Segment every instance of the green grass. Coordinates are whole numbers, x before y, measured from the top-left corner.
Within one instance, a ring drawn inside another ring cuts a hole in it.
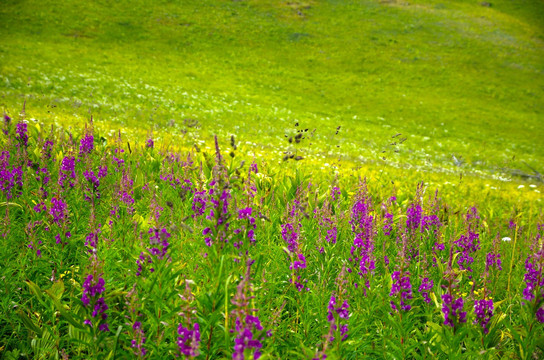
[[[224,158],[209,152],[170,152],[157,140],[155,148],[104,141],[103,134],[92,127],[69,138],[63,128],[51,131],[28,124],[28,138],[21,136],[23,125],[2,126],[0,172],[0,257],[5,265],[0,268],[0,359],[58,359],[65,353],[71,359],[135,359],[132,340],[140,339],[134,326],[138,320],[146,338],[147,359],[193,358],[180,355],[178,326],[200,326],[199,359],[234,359],[235,321],[243,310],[259,317],[264,329],[253,328],[253,335],[262,342],[262,359],[309,359],[323,353],[330,359],[390,358],[431,359],[531,359],[541,357],[544,346],[543,325],[537,321],[543,298],[524,300],[524,288],[540,295],[543,286],[529,289],[526,263],[531,261],[541,279],[544,262],[542,214],[532,187],[517,189],[509,183],[498,189],[474,178],[444,184],[443,174],[431,173],[408,176],[394,185],[385,171],[363,185],[355,172],[340,166],[341,173],[314,171],[309,163],[289,161],[280,166],[257,160],[258,174],[248,170],[254,158],[247,145],[219,145]],[[399,302],[402,295],[393,293],[394,271],[410,274],[413,296],[408,301],[411,311],[393,312],[389,301]],[[468,321],[444,326],[443,297],[446,293],[463,299]],[[347,301],[349,317],[336,315],[335,324],[348,325],[348,338],[343,342],[337,330],[334,341],[327,337],[333,324],[327,314],[332,295],[337,299],[336,309]],[[494,310],[488,334],[483,334],[474,310],[475,300],[494,299]],[[425,276],[434,282],[427,304],[418,290]],[[503,269],[489,269],[486,260],[489,252],[500,255]],[[375,264],[375,270],[363,275],[361,260],[366,253]],[[108,306],[106,319],[94,312],[101,296]],[[104,279],[104,290],[94,295],[88,282]],[[254,285],[245,288],[243,297],[239,292],[242,275]],[[303,255],[305,266],[293,267],[293,261]],[[416,189],[410,184],[419,177],[426,182]],[[248,275],[245,261],[255,260]],[[461,261],[464,252],[475,260]],[[255,349],[248,349],[245,358],[250,359]],[[469,216],[476,204],[478,217]],[[461,241],[467,235],[474,247]],[[99,330],[106,322],[110,331]],[[297,281],[307,289],[299,292]],[[83,294],[91,298],[87,305]]]
[[[4,178],[18,166],[24,172],[20,196],[7,198],[2,179],[0,237],[0,337],[0,359],[59,358],[64,350],[73,358],[132,358],[133,322],[141,320],[147,338],[148,359],[179,356],[177,327],[191,311],[202,329],[201,358],[231,358],[234,344],[234,294],[245,269],[240,250],[219,241],[218,214],[197,216],[192,207],[196,191],[208,189],[207,212],[220,191],[211,192],[211,179],[219,179],[212,136],[217,133],[229,176],[223,179],[229,186],[214,188],[231,194],[232,227],[226,232],[231,240],[240,236],[232,230],[247,220],[237,219],[238,210],[251,205],[257,220],[256,245],[243,245],[253,260],[251,302],[272,337],[263,337],[263,358],[311,358],[322,350],[331,359],[402,358],[412,351],[415,358],[534,358],[542,356],[544,337],[534,315],[540,300],[522,306],[526,259],[543,262],[535,253],[542,231],[542,178],[515,178],[515,170],[531,175],[544,171],[544,101],[544,2],[523,0],[493,0],[490,8],[477,1],[280,1],[276,0],[128,1],[3,1],[0,10],[0,109],[17,121],[29,121],[29,148],[22,146],[13,124],[0,141],[11,159],[2,162]],[[365,194],[372,199],[372,217],[377,267],[367,296],[352,284],[362,281],[355,270],[347,277],[350,312],[348,341],[327,343],[327,305],[333,293],[342,297],[339,275],[344,264],[350,266],[355,234],[350,223],[352,206]],[[103,271],[111,332],[101,333],[83,324],[93,311],[81,301],[86,276],[94,271]],[[468,230],[465,215],[473,205],[478,208],[481,249],[474,253],[474,273],[463,270],[447,254],[459,259],[460,247],[452,243]],[[61,160],[75,154],[92,115],[94,123],[94,150],[76,161],[77,185],[63,190],[57,185]],[[308,267],[301,272],[311,291],[299,293],[291,282],[298,272],[288,268],[298,252],[287,252],[281,224],[300,225],[300,250],[308,259]],[[153,259],[158,271],[136,276],[139,256],[150,251],[149,230],[167,229],[171,234],[168,261]],[[400,269],[412,273],[414,311],[399,314],[391,310],[392,271]],[[442,297],[454,284],[464,300],[469,321],[452,329],[443,325]],[[425,215],[437,214],[444,225],[440,234],[429,231],[408,233],[405,226],[411,208],[421,202]],[[493,297],[496,308],[488,336],[474,323],[474,299]],[[32,210],[40,200],[51,209],[53,198],[61,196],[68,205],[67,222],[55,224],[53,213]],[[90,186],[83,173],[108,164],[109,174],[100,180],[101,199],[89,202]],[[435,281],[430,305],[425,304],[416,289],[427,274]],[[492,248],[501,254],[504,271],[486,271],[486,255]],[[329,214],[338,225],[338,243],[329,243],[323,238],[331,225],[317,221]],[[45,199],[34,171],[37,164],[51,170]],[[159,176],[168,174],[193,183],[191,192],[177,188]],[[407,244],[421,250],[422,257],[403,265]],[[101,229],[95,254],[90,256],[87,236]],[[46,137],[55,142],[51,160],[40,150]],[[133,191],[134,209],[120,201],[121,190]],[[394,215],[393,235],[385,235],[386,211]],[[435,241],[446,246],[433,267],[428,264],[436,254]],[[298,200],[303,212],[288,217],[288,206]],[[335,205],[327,200],[334,185],[342,190]],[[133,285],[138,291],[139,304],[126,304]],[[213,226],[214,246],[206,246],[204,231]],[[247,167],[255,159],[260,171],[249,180]],[[357,195],[357,183],[366,176],[368,191]],[[185,280],[189,279],[194,297],[183,298]],[[194,159],[193,167],[172,160],[177,156]],[[55,237],[67,232],[72,234],[65,247]],[[251,202],[246,190],[254,183],[258,196]],[[449,259],[458,283],[447,280]],[[143,148],[151,131],[156,148]],[[287,141],[306,128],[301,143]],[[126,167],[115,167],[113,156],[125,159]],[[154,203],[163,208],[162,216],[153,218]],[[233,133],[238,150],[227,143]],[[282,160],[287,153],[303,160]],[[441,201],[432,202],[436,190]],[[385,204],[394,194],[395,204]]]
[[[215,1],[153,2],[153,6],[144,1],[88,2],[6,1],[0,10],[0,83],[1,105],[14,116],[27,100],[27,115],[45,123],[81,126],[92,114],[98,127],[115,131],[120,125],[140,138],[151,128],[158,134],[170,134],[176,143],[190,145],[199,139],[211,148],[211,134],[237,134],[240,140],[262,145],[255,150],[271,161],[279,161],[286,146],[284,135],[299,120],[301,128],[316,128],[311,148],[308,144],[303,154],[316,162],[341,156],[358,165],[381,166],[381,152],[388,149],[388,164],[430,171],[471,172],[483,177],[500,176],[504,168],[532,172],[524,163],[540,171],[544,158],[542,114],[544,109],[544,52],[543,3],[495,1],[487,8],[474,1],[360,1],[285,2],[275,1]],[[401,132],[408,139],[393,153],[390,137]],[[185,118],[197,119],[201,127],[186,129]],[[452,154],[464,162],[459,170],[452,161]],[[343,127],[337,136],[333,135],[338,125]]]

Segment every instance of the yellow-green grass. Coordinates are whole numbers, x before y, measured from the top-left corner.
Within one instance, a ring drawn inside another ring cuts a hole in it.
[[[459,177],[460,173],[482,179],[482,187],[492,179],[509,179],[513,168],[533,175],[531,168],[542,171],[544,156],[542,119],[544,91],[543,3],[535,2],[493,1],[490,8],[473,1],[307,1],[257,1],[111,2],[99,1],[87,2],[7,1],[0,11],[0,90],[2,107],[12,116],[17,114],[26,100],[26,115],[41,122],[79,128],[93,115],[96,126],[104,133],[114,133],[121,127],[133,142],[142,142],[151,129],[157,138],[170,138],[170,144],[187,148],[196,144],[211,146],[212,135],[218,133],[225,141],[232,133],[252,151],[279,165],[286,150],[305,157],[301,163],[315,164],[318,169],[341,158],[346,167],[360,167],[377,173],[384,168],[401,178],[417,169],[423,174],[438,172],[442,183]],[[298,150],[286,140],[304,128],[316,129],[311,138],[304,139]],[[194,119],[198,121],[198,127],[188,127]]]

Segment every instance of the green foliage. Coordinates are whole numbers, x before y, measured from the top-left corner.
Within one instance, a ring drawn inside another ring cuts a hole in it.
[[[362,356],[396,358],[530,358],[542,354],[541,326],[535,314],[542,305],[541,297],[526,304],[521,292],[526,286],[524,259],[538,263],[541,231],[535,228],[542,220],[530,201],[524,212],[493,211],[481,212],[473,229],[459,194],[433,191],[421,183],[413,196],[408,181],[402,186],[358,182],[358,176],[329,175],[289,166],[275,168],[237,151],[236,161],[227,161],[219,153],[162,151],[135,143],[125,147],[120,135],[109,144],[97,140],[88,155],[62,131],[42,132],[29,123],[30,147],[22,148],[11,125],[3,143],[3,198],[5,219],[0,249],[7,262],[0,272],[5,285],[2,306],[7,316],[2,321],[2,353],[5,358],[159,358],[179,356],[180,328],[199,329],[198,358],[232,358],[241,321],[240,313],[259,317],[261,326],[252,330],[263,358],[281,357],[350,359]],[[466,322],[456,320],[453,327],[444,324],[444,295],[449,294],[465,299]],[[478,234],[479,248],[472,254],[471,271],[461,267],[463,250],[455,241],[467,232],[467,227]],[[473,308],[475,300],[493,299],[494,311],[485,333]],[[410,275],[412,297],[392,294],[397,271]],[[363,275],[361,248],[360,239],[364,234],[372,240],[369,254],[376,267]],[[417,206],[421,206],[422,216],[436,215],[443,227],[411,226]],[[75,155],[74,187],[59,185],[65,161]],[[103,290],[96,290],[107,306],[105,319],[97,319],[99,299],[88,288],[103,277]],[[502,254],[503,271],[486,266],[486,253]],[[13,181],[13,194],[8,198],[9,174],[20,166],[24,187]],[[53,198],[67,202],[64,221],[53,215]],[[417,290],[425,277],[433,281],[428,304]],[[366,207],[369,224],[358,223],[354,205]],[[95,189],[88,172],[108,168]],[[341,306],[345,298],[349,316],[330,315],[331,307]],[[46,167],[51,180],[45,185],[35,173]],[[42,149],[46,140],[54,141],[51,160]],[[101,139],[90,123],[86,135]],[[402,298],[410,303],[410,310],[399,310]],[[296,245],[290,241],[289,223],[296,234]],[[35,210],[42,201],[48,210]],[[391,235],[384,232],[389,220]],[[340,325],[347,324],[347,338]],[[245,349],[248,358],[256,350]],[[500,241],[508,235],[513,241]],[[303,266],[296,265],[303,255]],[[85,294],[93,300],[82,301]]]
[[[0,209],[4,216],[0,226],[0,358],[9,359],[233,358],[241,322],[261,344],[262,359],[308,359],[327,355],[327,359],[392,358],[427,359],[466,358],[538,358],[544,355],[544,338],[536,314],[544,298],[524,300],[526,260],[543,248],[537,225],[542,223],[541,188],[543,94],[541,2],[496,0],[489,7],[472,1],[318,1],[226,0],[138,2],[8,1],[0,8],[0,106],[13,120],[4,123],[1,145],[10,158],[2,163]],[[366,179],[375,268],[362,277],[351,210],[360,198],[362,178]],[[479,209],[479,249],[473,253],[472,271],[460,268],[461,248],[453,243],[467,232],[465,214],[473,205]],[[392,296],[393,274],[400,269],[410,274],[413,297],[410,311],[398,311],[400,295]],[[443,296],[450,293],[465,299],[466,322],[444,325]],[[407,231],[408,209],[420,203],[424,215],[436,215],[444,227]],[[187,355],[179,350],[180,329],[193,330],[199,325],[198,355]],[[493,298],[494,311],[485,334],[474,311],[474,301]],[[63,159],[75,158],[74,187],[58,185]],[[349,317],[329,316],[332,296],[347,298]],[[486,270],[487,252],[500,252],[504,270]],[[67,203],[65,221],[58,221],[51,211],[54,197]],[[428,304],[417,290],[425,276],[434,282]],[[108,168],[95,190],[84,172]],[[23,146],[14,123],[28,123],[28,147]],[[83,155],[78,147],[88,134],[94,134],[94,148]],[[289,242],[285,225],[291,224],[298,237],[296,247]],[[100,277],[105,283],[97,296],[86,292]],[[22,168],[21,185],[8,179],[14,168]],[[260,319],[262,330],[242,316],[244,312]],[[104,319],[95,306],[102,298],[107,307]],[[45,156],[45,140],[54,141],[51,157]],[[205,204],[201,215],[194,206],[199,195]],[[391,215],[391,235],[385,233],[386,213]],[[257,357],[254,348],[247,348],[245,358]],[[345,321],[349,329],[344,340],[340,326]],[[155,147],[146,147],[145,138],[155,140]],[[38,172],[47,168],[50,183]],[[239,211],[250,208],[251,216],[243,217]],[[342,280],[344,266],[352,271]],[[48,210],[35,211],[42,202]]]
[[[538,15],[544,10],[539,2],[496,0],[489,8],[472,1],[366,1],[302,2],[205,0],[201,1],[164,2],[138,6],[132,1],[78,3],[74,1],[53,2],[43,1],[7,2],[0,11],[0,90],[3,108],[16,112],[27,99],[27,111],[42,122],[81,127],[91,113],[106,133],[122,126],[129,137],[140,138],[152,128],[171,145],[209,147],[213,133],[226,137],[234,133],[243,141],[239,149],[265,155],[270,163],[279,163],[287,150],[320,167],[341,157],[357,165],[379,167],[385,154],[388,166],[454,173],[461,171],[502,178],[521,173],[532,176],[543,162],[541,115],[544,79],[541,72],[543,53],[541,43],[544,36]],[[293,123],[309,129],[308,136],[303,142],[286,146],[284,136],[294,137]],[[397,132],[403,135],[391,140]]]

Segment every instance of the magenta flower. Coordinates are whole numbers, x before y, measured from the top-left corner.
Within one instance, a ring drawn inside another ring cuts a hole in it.
[[[263,328],[259,318],[255,315],[256,309],[251,308],[251,298],[252,286],[250,280],[250,270],[254,260],[248,260],[246,273],[238,285],[236,293],[231,302],[234,306],[234,310],[232,311],[232,315],[235,319],[235,329],[230,331],[235,333],[234,348],[232,356],[232,360],[244,360],[246,352],[253,352],[253,359],[260,358],[262,345],[261,340],[263,336]]]
[[[394,271],[391,276],[393,281],[389,297],[400,297],[400,306],[401,310],[405,311],[409,311],[411,309],[411,305],[407,302],[413,298],[412,290],[412,286],[410,281],[409,272],[399,271]],[[392,300],[390,304],[393,310],[398,311],[396,303]]]
[[[195,191],[194,193],[192,205],[193,214],[192,217],[195,218],[202,216],[206,210],[206,204],[207,200],[206,191],[204,190],[202,191]]]
[[[90,202],[94,200],[95,199],[100,199],[100,191],[99,193],[100,180],[95,174],[92,170],[86,170],[84,173],[84,177],[88,182],[90,186],[91,187],[87,187],[85,196],[85,200]]]
[[[428,304],[432,301],[429,296],[430,289],[431,291],[434,284],[433,280],[428,278],[429,277],[424,277],[420,286],[418,290],[421,294],[425,302]]]
[[[150,135],[146,141],[146,148],[148,148],[153,149],[154,147],[154,142],[152,136]]]
[[[484,334],[488,334],[489,330],[488,326],[492,316],[493,316],[494,305],[492,299],[484,299],[480,300],[476,300],[474,306],[474,310],[476,317],[473,324],[480,324],[483,330]]]
[[[23,185],[22,179],[23,173],[22,167],[12,166],[11,171],[9,168],[9,162],[10,154],[6,151],[2,151],[0,158],[0,188],[5,195],[8,201],[14,197],[13,188],[22,189]],[[15,196],[19,197],[22,193],[20,190],[15,193]]]
[[[199,324],[195,322],[191,329],[180,324],[179,324],[177,332],[179,336],[176,343],[181,354],[186,357],[191,358],[195,357],[199,355],[199,351],[198,351],[201,339],[200,329]]]
[[[79,153],[79,157],[81,157],[84,155],[90,154],[94,148],[94,137],[92,133],[92,131],[88,131],[83,137],[80,141]]]
[[[4,113],[3,117],[4,129],[2,130],[5,136],[6,134],[6,137],[9,133],[10,126],[11,122],[11,117]]]
[[[526,285],[523,291],[523,299],[529,302],[534,300],[537,304],[541,304],[542,300],[544,300],[544,277],[543,273],[544,267],[544,244],[542,244],[542,231],[544,231],[544,225],[540,224],[538,227],[539,232],[533,240],[531,247],[531,252],[525,260],[525,266],[526,272],[524,276],[524,280]],[[542,317],[539,315],[538,320]],[[542,308],[538,308],[538,311]]]
[[[29,145],[28,144],[27,124],[23,122],[20,122],[16,124],[16,138],[19,142],[20,145],[25,148]]]
[[[53,149],[54,143],[52,140],[46,140],[43,145],[42,148],[42,152],[43,158],[48,160],[51,159],[51,154]]]
[[[169,245],[168,239],[172,236],[165,228],[158,229],[160,228],[150,228],[148,232],[151,236],[149,242],[151,246],[148,250],[151,255],[155,256],[159,259],[163,259],[166,256]]]
[[[442,310],[444,317],[444,324],[451,327],[455,327],[456,324],[466,322],[466,317],[467,313],[463,310],[464,302],[462,297],[456,298],[456,299],[449,293],[447,293],[442,296],[443,303]]]
[[[336,330],[340,330],[340,335],[342,336],[341,341],[345,341],[348,336],[348,326],[347,321],[349,318],[349,305],[347,300],[342,301],[340,305],[338,305],[336,297],[332,295],[329,301],[328,307],[327,320],[330,324],[330,332],[334,333]],[[330,334],[328,341],[334,341],[334,335]],[[338,325],[340,325],[340,329],[338,329]]]
[[[83,284],[83,292],[81,300],[84,306],[84,307],[92,309],[91,317],[96,319],[97,323],[99,324],[98,329],[105,332],[110,331],[106,321],[108,316],[106,312],[108,310],[108,306],[105,302],[103,295],[105,291],[105,280],[100,276],[93,276],[92,274],[88,274]],[[86,319],[85,323],[92,327],[93,323],[93,319]]]
[[[348,261],[358,265],[358,273],[364,282],[365,288],[364,292],[366,295],[366,290],[370,288],[370,277],[374,272],[376,264],[375,263],[374,251],[375,247],[374,240],[376,230],[375,229],[373,210],[371,200],[367,192],[366,183],[362,182],[356,200],[352,208],[351,219],[349,222],[355,236],[350,253],[353,256]],[[348,269],[349,272],[356,269]]]
[[[67,217],[67,204],[60,198],[53,197],[51,200],[51,204],[49,212],[52,217],[53,215],[53,222],[60,226],[66,221]]]
[[[73,188],[75,184],[74,182],[76,178],[75,169],[75,158],[72,156],[67,156],[63,158],[59,172],[59,178],[58,183],[64,190],[67,184],[71,188]]]
[[[467,270],[471,272],[473,271],[471,265],[474,261],[473,255],[476,251],[480,249],[479,235],[475,233],[469,231],[469,235],[462,235],[459,239],[453,242],[458,246],[458,251],[459,255],[457,259],[457,262],[461,270]]]

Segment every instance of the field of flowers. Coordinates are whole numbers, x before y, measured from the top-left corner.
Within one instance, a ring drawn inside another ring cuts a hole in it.
[[[109,137],[96,129],[91,119],[83,131],[75,133],[25,120],[23,111],[18,118],[3,114],[0,166],[3,220],[0,226],[1,285],[0,292],[0,353],[3,359],[164,359],[168,358],[231,359],[496,358],[534,359],[544,357],[544,258],[542,209],[534,203],[524,208],[487,208],[484,199],[453,204],[444,198],[462,201],[424,183],[400,185],[365,179],[364,174],[322,173],[303,167],[303,155],[285,153],[282,166],[270,166],[266,161],[240,149],[237,138],[214,138],[215,148],[210,151],[195,146],[185,152],[159,143],[150,131],[146,141],[130,142],[121,131]],[[308,130],[297,127],[293,136],[285,139],[287,144],[300,143],[308,134]]]
[[[28,359],[538,359],[544,358],[544,220],[542,202],[544,87],[542,1],[404,0],[235,0],[162,1],[136,0],[96,1],[5,0],[0,8],[0,212],[0,359]]]

